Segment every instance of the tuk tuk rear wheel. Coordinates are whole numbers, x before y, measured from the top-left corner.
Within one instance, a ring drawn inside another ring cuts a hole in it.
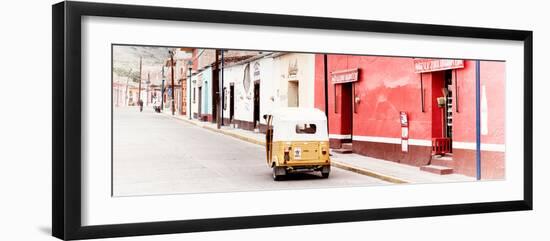
[[[283,178],[286,174],[286,169],[282,167],[273,166],[272,171],[273,180],[278,181],[282,180]]]
[[[323,178],[328,178],[330,173],[330,166],[328,165],[329,166],[324,166],[321,170],[321,174]]]

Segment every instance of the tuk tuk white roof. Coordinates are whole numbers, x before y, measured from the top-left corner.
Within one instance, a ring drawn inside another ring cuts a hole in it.
[[[328,141],[327,124],[327,120],[324,112],[314,108],[305,108],[289,107],[285,108],[277,109],[270,113],[273,117],[273,141]],[[304,124],[316,124],[316,132],[307,134],[301,133],[297,133],[296,129],[296,125],[301,123]]]
[[[324,112],[320,110],[315,108],[293,107],[288,107],[284,108],[279,108],[272,111],[271,115],[273,115],[274,120],[281,121],[322,121],[326,122],[327,118]]]

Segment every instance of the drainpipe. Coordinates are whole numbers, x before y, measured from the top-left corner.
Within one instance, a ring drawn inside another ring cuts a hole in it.
[[[476,126],[476,180],[480,180],[481,178],[481,152],[480,148],[481,144],[480,137],[480,129],[481,131],[480,122],[480,61],[476,60],[475,66],[476,76]]]
[[[421,98],[421,112],[423,113],[425,112],[424,105],[424,91],[422,73],[420,73],[420,86],[421,96],[420,94]]]
[[[328,129],[329,123],[329,118],[328,113],[329,115],[328,104],[328,63],[328,59],[327,54],[324,54],[323,56],[324,74],[324,95],[325,99],[324,104],[325,108],[325,112],[327,119],[327,128]],[[327,129],[327,133],[328,133],[328,131]]]

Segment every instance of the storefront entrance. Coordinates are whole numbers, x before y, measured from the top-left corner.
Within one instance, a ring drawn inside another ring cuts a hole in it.
[[[453,70],[445,70],[443,71],[431,72],[432,82],[432,147],[432,154],[437,156],[446,155],[450,155],[452,152],[453,116],[454,95],[453,91],[454,87],[453,82]]]
[[[346,69],[334,71],[331,74],[331,81],[334,86],[334,111],[335,117],[340,119],[336,123],[334,137],[331,141],[331,146],[333,146],[338,153],[351,153],[353,150],[352,146],[353,134],[353,117],[355,105],[354,106],[355,84],[358,80],[359,72],[359,68],[354,69]]]
[[[198,87],[198,114],[197,119],[202,120],[202,87]]]
[[[342,139],[342,143],[351,143],[353,135],[353,83],[344,83],[339,85],[341,91],[340,102],[341,100],[340,107],[340,113],[341,133],[346,137]]]

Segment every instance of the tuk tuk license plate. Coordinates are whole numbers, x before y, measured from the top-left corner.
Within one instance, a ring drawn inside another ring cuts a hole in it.
[[[294,148],[294,159],[301,159],[302,153],[302,149],[298,147],[296,148]]]

